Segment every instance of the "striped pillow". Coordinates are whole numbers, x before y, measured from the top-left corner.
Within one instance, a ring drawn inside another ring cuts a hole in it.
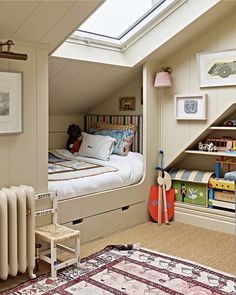
[[[125,125],[119,124],[110,123],[102,121],[98,121],[96,125],[96,128],[104,130],[132,130],[134,134],[135,133],[137,129],[137,126],[133,124],[129,124]]]

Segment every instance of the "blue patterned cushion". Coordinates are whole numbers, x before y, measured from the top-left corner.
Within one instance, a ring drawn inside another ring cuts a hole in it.
[[[128,153],[130,149],[131,143],[132,145],[132,140],[134,136],[134,132],[131,130],[95,130],[93,129],[89,132],[95,135],[99,135],[108,136],[115,138],[116,140],[114,144],[113,150],[112,152],[113,154],[117,154],[122,156],[126,156]]]

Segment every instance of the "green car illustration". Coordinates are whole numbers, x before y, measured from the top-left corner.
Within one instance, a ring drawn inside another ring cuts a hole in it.
[[[222,78],[226,78],[232,74],[236,74],[236,61],[231,61],[233,62],[218,62],[213,65],[207,73],[213,76],[214,75],[218,75]]]

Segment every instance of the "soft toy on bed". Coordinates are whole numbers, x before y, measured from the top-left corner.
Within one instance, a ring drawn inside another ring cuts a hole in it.
[[[78,152],[82,141],[82,137],[81,128],[77,125],[73,124],[68,126],[67,135],[68,133],[69,137],[66,144],[67,149],[72,153]]]

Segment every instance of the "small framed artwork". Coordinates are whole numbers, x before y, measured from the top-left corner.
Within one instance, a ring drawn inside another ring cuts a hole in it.
[[[205,52],[197,54],[198,65],[199,79],[199,87],[208,87],[227,86],[236,85],[236,49],[232,49],[234,50],[229,50],[213,52]]]
[[[176,120],[206,120],[207,118],[206,110],[207,108],[207,94],[202,94],[200,95],[175,95],[175,116]]]
[[[0,134],[17,133],[22,132],[22,72],[0,72]]]
[[[135,97],[120,97],[119,100],[119,110],[122,111],[128,111],[130,110],[134,111],[135,109]]]

